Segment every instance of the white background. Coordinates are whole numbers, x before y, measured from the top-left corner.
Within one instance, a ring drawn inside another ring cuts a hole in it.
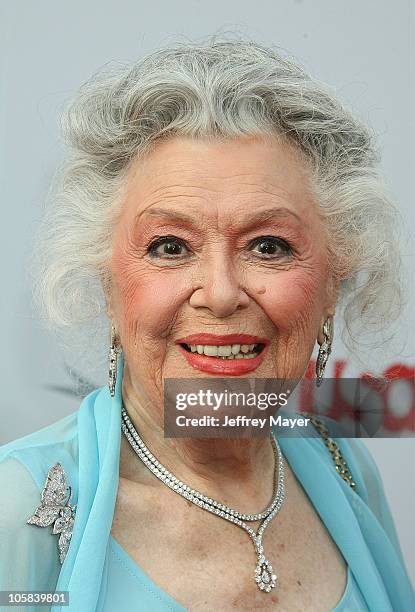
[[[105,63],[112,60],[131,61],[161,45],[173,42],[180,36],[196,40],[218,31],[235,31],[253,38],[259,42],[276,44],[294,56],[311,74],[333,86],[342,100],[375,128],[383,151],[383,171],[413,237],[414,221],[414,27],[413,4],[408,0],[390,1],[324,0],[270,0],[260,2],[181,0],[156,2],[76,0],[70,2],[13,0],[0,6],[0,69],[1,73],[0,128],[2,145],[0,150],[1,212],[1,359],[0,444],[48,424],[77,409],[80,400],[51,386],[70,387],[71,383],[64,365],[62,352],[55,339],[41,328],[31,306],[26,267],[31,250],[33,233],[53,171],[62,154],[57,119],[64,104],[82,82]],[[381,471],[409,572],[415,581],[415,443],[413,439],[367,440]],[[397,362],[414,366],[415,296],[411,297],[401,328],[402,346],[399,353],[390,355],[384,350],[376,358],[388,365]],[[405,264],[410,272],[413,268],[413,248],[404,245]],[[106,383],[106,365],[93,379],[95,387]],[[337,339],[333,353],[336,358],[350,359]],[[359,375],[348,360],[348,375]]]

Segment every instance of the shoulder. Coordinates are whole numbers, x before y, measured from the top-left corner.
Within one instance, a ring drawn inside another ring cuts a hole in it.
[[[10,442],[0,446],[0,460],[15,453],[23,452],[27,449],[44,447],[53,444],[66,441],[74,437],[76,434],[78,410],[42,428],[27,435],[18,438]]]
[[[103,388],[97,388],[82,399],[79,408],[72,413],[41,429],[12,441],[0,447],[0,465],[8,459],[12,458],[22,464],[31,475],[39,488],[43,488],[44,483],[47,472],[56,462],[60,462],[65,471],[77,478],[79,450],[78,440],[82,419],[94,422],[94,403]],[[8,461],[2,469],[4,474],[7,465],[12,465]]]
[[[312,428],[319,441],[318,445],[321,454],[325,456],[326,460],[335,464],[336,454],[339,452],[350,471],[362,497],[367,501],[367,492],[375,486],[382,487],[382,479],[376,463],[367,446],[362,438],[350,436],[350,427],[345,428],[334,420],[320,414],[317,419],[323,428],[312,426]]]
[[[45,484],[48,472],[58,461],[63,467],[67,480],[76,496],[78,488],[78,429],[77,422],[78,410],[49,425],[30,434],[12,441],[0,447],[0,492],[1,498],[0,529],[9,539],[14,537],[19,538],[25,531],[32,537],[39,537],[37,530],[26,524],[26,520],[33,514],[41,502],[41,493]]]
[[[95,413],[95,408],[102,408],[102,404],[96,405],[96,398],[102,389],[96,389],[82,400],[78,410],[37,431],[12,441],[0,447],[0,590],[53,590],[60,570],[58,539],[50,524],[43,528],[27,522],[42,503],[42,492],[45,486],[49,470],[58,463],[62,466],[67,486],[71,488],[70,495],[70,502],[73,507],[78,503],[80,462],[79,457],[79,438],[95,440],[96,428],[96,418],[105,419],[105,415]]]
[[[72,504],[77,502],[79,470],[79,435],[82,430],[82,423],[86,420],[94,426],[94,408],[95,400],[103,388],[98,388],[91,392],[82,400],[78,409],[72,413],[41,429],[12,441],[0,447],[0,494],[6,503],[11,489],[15,484],[18,492],[20,483],[32,483],[36,488],[39,496],[44,487],[48,471],[57,463],[61,464],[73,493]],[[20,498],[23,499],[24,493],[23,486],[20,486]]]
[[[368,447],[362,438],[334,438],[335,441],[340,451],[350,470],[358,488],[359,495],[363,498],[366,503],[372,502],[377,498],[384,494],[384,488],[382,478],[377,464]]]
[[[0,483],[4,485],[13,480],[18,470],[21,477],[24,471],[39,488],[43,488],[47,472],[56,462],[60,462],[67,473],[73,473],[76,469],[78,461],[78,410],[47,426],[32,433],[12,441],[0,447]]]
[[[347,463],[357,485],[356,491],[384,527],[388,521],[389,515],[389,506],[385,492],[384,483],[380,471],[374,458],[364,440],[360,438],[336,438],[336,441]]]
[[[77,474],[77,413],[73,413],[48,426],[0,447],[0,590],[54,590],[60,569],[56,536],[51,536],[51,528],[42,529],[27,522],[41,504],[41,495],[49,469],[58,462],[62,464],[69,480],[73,480]]]
[[[332,439],[337,446],[356,485],[354,492],[366,505],[370,510],[372,515],[384,529],[399,555],[401,555],[401,551],[394,521],[386,494],[383,480],[379,469],[375,460],[368,447],[362,438],[355,438],[337,437]],[[333,468],[335,469],[334,459],[323,439],[320,439],[319,445],[322,453],[326,453],[326,460],[332,462]]]
[[[28,518],[32,515],[40,504],[40,492],[30,473],[20,461],[12,456],[8,456],[0,462],[0,489],[1,493],[0,514],[0,590],[54,590],[60,570],[59,565],[56,536],[51,537],[50,529],[40,529],[27,523]]]
[[[368,447],[362,438],[350,436],[350,428],[345,428],[338,423],[325,416],[319,415],[317,420],[321,423],[319,427],[312,426],[314,436],[316,436],[314,446],[318,450],[323,460],[339,472],[343,469],[347,469],[350,474],[350,478],[355,484],[354,490],[359,496],[371,509],[378,518],[382,515],[382,509],[385,505],[386,501],[383,482],[378,466]],[[344,435],[345,430],[348,435]]]

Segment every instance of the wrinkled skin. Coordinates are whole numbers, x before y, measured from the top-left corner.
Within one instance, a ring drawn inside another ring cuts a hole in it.
[[[247,377],[300,379],[304,375],[316,340],[323,342],[322,326],[327,315],[334,314],[334,299],[328,274],[324,222],[309,190],[304,162],[291,144],[247,138],[219,143],[176,138],[158,144],[145,160],[133,163],[126,182],[120,217],[114,233],[111,267],[112,287],[107,298],[108,314],[117,329],[125,360],[122,394],[128,413],[153,454],[181,480],[210,497],[246,513],[258,512],[269,504],[273,491],[274,458],[269,438],[219,439],[163,438],[163,378],[210,377],[190,367],[174,341],[192,333],[248,333],[269,338],[270,346],[264,361]],[[189,610],[328,610],[338,602],[346,583],[346,563],[285,459],[286,497],[281,511],[267,527],[265,547],[278,570],[280,585],[276,594],[263,595],[253,581],[254,553],[251,540],[242,530],[185,500],[159,481],[139,460],[122,435],[117,501],[110,533],[154,582]],[[263,224],[247,225],[258,211],[287,209]],[[174,235],[175,243],[154,248],[157,257],[151,257],[147,248],[156,238]],[[190,216],[187,222],[171,218],[172,211]],[[277,237],[264,250],[260,237]],[[151,214],[157,207],[169,211],[170,217]]]
[[[145,159],[134,162],[127,178],[120,217],[114,232],[111,267],[112,287],[108,300],[108,314],[116,327],[125,357],[123,396],[126,407],[145,439],[174,464],[178,458],[171,451],[180,447],[181,460],[192,465],[191,454],[206,463],[221,457],[221,469],[226,472],[227,459],[234,478],[235,459],[240,470],[245,462],[248,475],[254,468],[254,458],[273,461],[268,440],[245,441],[242,445],[231,441],[216,445],[215,454],[207,441],[169,441],[163,438],[163,379],[210,376],[193,369],[181,355],[175,340],[192,333],[203,332],[222,334],[243,332],[267,337],[270,341],[269,352],[258,368],[245,377],[300,379],[304,374],[317,338],[322,341],[321,329],[326,315],[334,313],[334,300],[328,289],[327,249],[322,217],[309,189],[305,162],[293,145],[281,140],[246,137],[221,142],[196,141],[181,136],[157,144]],[[252,215],[268,210],[285,209],[270,220],[252,224]],[[173,243],[155,246],[156,257],[150,257],[149,246],[155,239],[166,235],[176,237]],[[254,238],[274,236],[266,249]],[[170,213],[182,213],[190,217],[189,221],[173,219]],[[156,208],[166,210],[167,214],[154,214]]]

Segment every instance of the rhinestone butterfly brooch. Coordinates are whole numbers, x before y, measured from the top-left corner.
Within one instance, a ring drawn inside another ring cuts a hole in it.
[[[72,496],[72,489],[67,483],[67,479],[62,465],[59,462],[49,469],[43,490],[41,494],[41,504],[36,510],[34,514],[25,522],[42,527],[53,525],[52,534],[60,534],[58,541],[59,555],[60,562],[62,565],[69,547],[71,537],[75,518],[76,505],[71,506],[69,502]]]

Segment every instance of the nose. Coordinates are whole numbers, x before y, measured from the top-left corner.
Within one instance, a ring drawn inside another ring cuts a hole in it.
[[[201,272],[203,277],[199,283],[200,287],[195,289],[190,298],[189,303],[193,308],[207,308],[218,318],[223,318],[229,316],[238,308],[246,308],[249,303],[249,297],[242,287],[238,278],[232,258],[223,254],[217,255],[209,259]]]

